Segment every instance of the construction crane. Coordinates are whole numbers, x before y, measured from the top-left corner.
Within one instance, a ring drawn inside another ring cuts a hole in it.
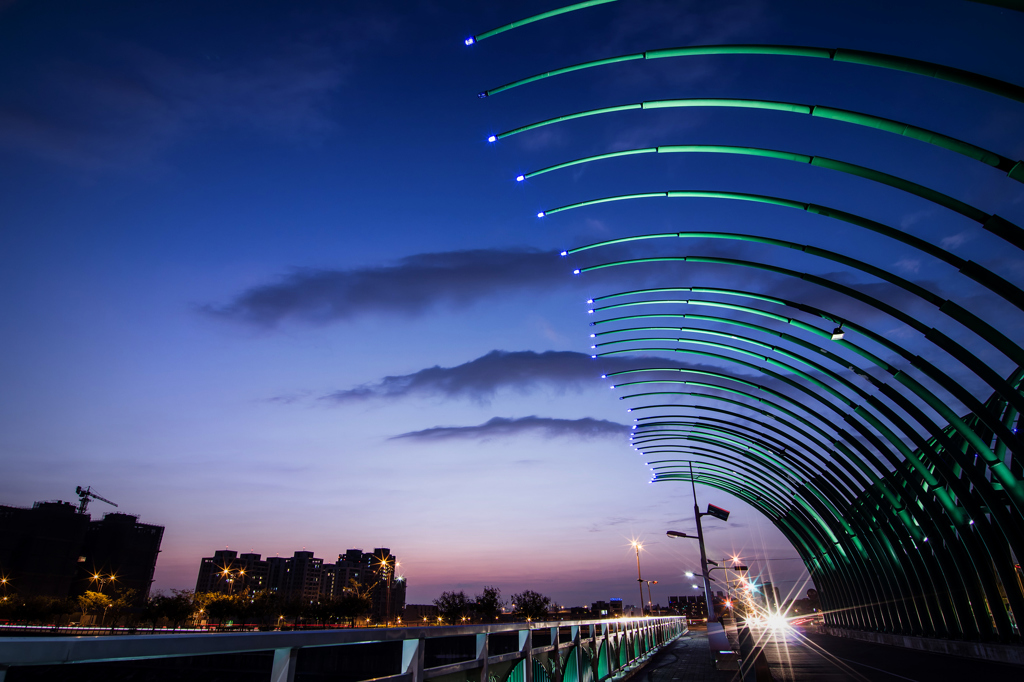
[[[79,496],[80,500],[78,508],[78,512],[84,514],[86,511],[91,498],[93,498],[109,504],[116,508],[118,505],[107,499],[102,497],[91,491],[91,486],[83,489],[81,486],[76,486],[76,494]]]

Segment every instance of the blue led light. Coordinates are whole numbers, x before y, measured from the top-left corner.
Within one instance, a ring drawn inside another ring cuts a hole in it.
[[[595,311],[592,309],[590,309],[586,312],[589,314],[593,314]]]
[[[560,256],[564,257],[567,256],[567,251],[564,251],[564,250],[560,252]]]
[[[581,271],[578,269],[574,269],[573,274],[578,275],[579,275]]]
[[[491,143],[496,142],[497,138],[495,135],[490,135],[487,139],[487,141]]]
[[[607,378],[607,375],[606,374],[602,374],[601,377],[603,379]]]
[[[596,334],[590,334],[590,338],[595,338],[596,336]]]
[[[596,359],[597,355],[592,355],[591,357],[592,359]]]
[[[478,97],[480,98],[484,98],[488,97],[488,93],[485,91],[478,93]]]
[[[470,36],[464,40],[465,46],[469,46],[473,45],[476,41],[474,36]]]
[[[589,299],[585,302],[588,304],[592,304],[594,303],[593,299]]]
[[[517,182],[521,182],[525,180],[525,176],[523,175],[519,175],[515,178]]]
[[[541,218],[545,217],[545,213],[546,212],[542,211],[537,214],[538,219],[539,218]]]

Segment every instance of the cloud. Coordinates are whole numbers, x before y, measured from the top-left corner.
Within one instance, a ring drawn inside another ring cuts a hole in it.
[[[561,389],[580,388],[587,384],[599,386],[598,379],[603,374],[655,364],[666,367],[698,367],[694,364],[659,358],[642,360],[637,356],[593,359],[587,354],[569,351],[549,351],[543,352],[494,350],[485,355],[455,367],[430,367],[411,374],[385,377],[380,382],[337,391],[322,399],[340,403],[383,398],[392,399],[415,395],[438,395],[449,398],[468,398],[480,401],[490,399],[501,387],[525,391],[545,386]]]
[[[972,236],[971,231],[963,231],[943,238],[940,242],[941,247],[945,249],[953,249],[960,246],[969,240]]]
[[[916,274],[920,271],[921,263],[921,259],[909,258],[904,258],[894,263],[893,267],[907,273]]]
[[[203,306],[202,311],[225,319],[262,327],[272,327],[288,318],[323,324],[344,320],[367,313],[420,314],[439,304],[464,306],[509,290],[530,290],[571,284],[568,266],[554,254],[533,249],[480,249],[472,250],[418,254],[401,259],[394,265],[343,270],[297,269],[277,282],[249,288],[227,304]]]
[[[459,439],[484,440],[494,438],[509,438],[525,434],[536,435],[548,438],[564,437],[588,439],[608,437],[621,437],[629,433],[629,427],[612,421],[589,418],[574,419],[576,420],[529,416],[515,419],[509,418],[495,417],[482,424],[472,426],[454,427],[437,427],[405,433],[392,437],[388,440],[408,439],[429,441]]]

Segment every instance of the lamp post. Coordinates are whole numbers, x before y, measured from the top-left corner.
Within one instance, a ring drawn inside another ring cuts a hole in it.
[[[648,591],[648,611],[650,615],[653,615],[653,604],[651,594],[651,583],[656,584],[659,582],[656,580],[646,580]]]
[[[94,573],[91,577],[91,581],[99,583],[99,593],[103,594],[103,588],[107,582],[116,582],[116,576],[113,574],[104,574]]]
[[[638,584],[640,596],[639,604],[641,608],[641,615],[643,615],[643,580],[641,575],[639,553],[642,548],[642,543],[635,540],[631,543],[636,552],[637,567],[638,573]]]
[[[695,488],[695,480],[693,471],[692,462],[689,462],[690,475],[694,501],[694,511],[697,534],[696,538],[699,544],[701,564],[701,575],[703,582],[709,623],[716,621],[712,598],[709,571],[708,565],[713,564],[718,568],[718,563],[707,559],[701,521],[701,516],[710,515],[724,521],[728,521],[729,511],[708,504],[708,512],[700,513]],[[692,538],[692,536],[676,531],[667,531],[668,537]]]
[[[233,584],[236,579],[241,580],[244,578],[245,573],[245,569],[238,569],[237,573],[232,569],[225,567],[221,573],[222,579],[226,579],[229,589],[228,593],[229,595],[233,594]]]

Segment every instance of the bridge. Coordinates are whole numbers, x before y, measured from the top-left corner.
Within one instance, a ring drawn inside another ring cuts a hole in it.
[[[618,362],[604,377],[634,423],[630,444],[648,463],[652,483],[702,485],[729,493],[759,511],[791,541],[819,590],[827,632],[853,640],[1022,663],[1020,623],[1024,615],[1024,466],[1019,428],[1024,402],[1024,352],[1018,335],[1024,292],[1004,269],[960,252],[957,240],[902,225],[903,214],[884,217],[887,205],[833,205],[812,186],[791,193],[755,192],[732,186],[678,186],[664,184],[558,200],[535,214],[544,226],[612,209],[642,225],[651,204],[672,205],[684,219],[702,205],[740,205],[760,218],[744,230],[667,228],[565,247],[566,276],[577,276],[596,292],[587,301],[593,360]],[[688,631],[679,617],[552,623],[280,633],[0,640],[0,674],[23,667],[258,653],[274,682],[291,680],[306,658],[325,652],[370,645],[390,672],[366,678],[391,681],[594,682],[622,679]],[[872,111],[829,104],[828,92],[801,100],[719,97],[710,92],[684,98],[667,91],[664,98],[605,103],[521,123],[485,138],[492,144],[595,121],[615,122],[669,112],[737,110],[829,126],[839,137],[853,130],[897,151],[868,165],[810,149],[783,149],[736,140],[735,144],[696,144],[670,138],[542,163],[525,159],[515,182],[539,186],[569,171],[676,157],[776,164],[778,174],[809,167],[835,183],[857,183],[966,224],[990,241],[993,252],[1021,257],[1024,229],[985,205],[991,197],[959,192],[964,177],[983,178],[994,193],[1020,193],[1024,164],[1011,153],[1018,139],[993,150],[971,141],[973,130],[937,130],[919,110],[897,120]],[[969,102],[1024,104],[1024,87],[952,65],[833,45],[714,44],[659,47],[552,67],[481,91],[479,106],[499,107],[512,94],[612,67],[642,70],[656,64],[739,55],[769,60],[816,60],[830,68],[934,79]],[[591,0],[534,15],[464,39],[467,47],[514,45],[519,27],[556,20],[570,28],[579,11],[595,12],[617,0]],[[954,158],[963,173],[936,189],[905,171],[936,158]],[[793,238],[777,226],[795,219],[810,232],[836,230],[852,236],[847,250]],[[942,270],[941,284],[918,279],[875,256],[890,249]],[[438,660],[442,639],[457,660]],[[1021,11],[1020,2],[991,3]],[[875,253],[856,247],[869,238]],[[645,278],[657,286],[632,286]]]

